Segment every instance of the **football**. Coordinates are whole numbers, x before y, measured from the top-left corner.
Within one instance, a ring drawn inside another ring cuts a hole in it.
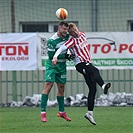
[[[67,18],[68,16],[68,11],[64,8],[59,8],[56,12],[55,14],[56,16],[59,20],[63,20]]]

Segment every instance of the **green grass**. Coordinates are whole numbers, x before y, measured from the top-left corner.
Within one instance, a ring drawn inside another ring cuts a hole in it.
[[[47,122],[43,124],[40,120],[40,108],[35,108],[31,107],[33,108],[0,108],[0,133],[133,133],[133,108],[131,107],[95,107],[94,112],[95,120],[97,124],[98,125],[94,126],[87,121],[84,117],[84,115],[86,112],[87,108],[85,107],[66,107],[65,109],[68,115],[72,118],[72,122],[65,121],[64,119],[60,118],[57,117],[57,112],[58,108],[56,107],[48,107],[47,110]]]

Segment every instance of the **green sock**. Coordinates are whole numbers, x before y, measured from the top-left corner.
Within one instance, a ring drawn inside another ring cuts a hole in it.
[[[46,108],[47,104],[48,96],[47,94],[42,94],[41,101],[41,112],[46,112]]]
[[[60,112],[64,112],[64,96],[57,96],[57,98],[59,109]]]

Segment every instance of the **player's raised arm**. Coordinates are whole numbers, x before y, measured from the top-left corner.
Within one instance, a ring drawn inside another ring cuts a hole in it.
[[[56,64],[58,60],[58,57],[60,53],[67,49],[68,48],[64,45],[62,45],[56,52],[53,57],[52,62],[53,65],[57,65]]]

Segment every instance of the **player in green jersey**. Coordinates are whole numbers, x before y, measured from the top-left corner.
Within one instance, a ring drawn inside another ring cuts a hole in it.
[[[68,29],[68,23],[64,21],[63,21],[59,23],[58,30],[53,36],[49,38],[47,45],[48,45],[48,58],[46,64],[46,68],[45,79],[44,88],[42,92],[41,103],[41,115],[40,115],[42,123],[47,121],[46,114],[46,109],[49,92],[50,92],[53,86],[54,82],[56,82],[58,90],[57,93],[57,98],[59,109],[58,114],[57,112],[58,117],[59,117],[66,119],[64,120],[71,121],[71,120],[67,115],[64,109],[64,94],[66,79],[66,60],[68,56],[67,53],[67,51],[65,51],[59,56],[58,57],[58,61],[56,66],[53,65],[52,62],[53,57],[58,48],[64,44],[68,39],[69,38]]]

